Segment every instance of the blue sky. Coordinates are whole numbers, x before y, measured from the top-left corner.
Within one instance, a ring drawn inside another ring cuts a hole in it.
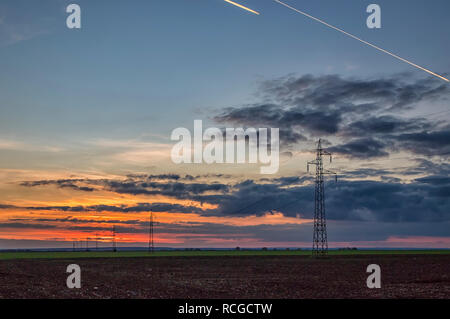
[[[22,138],[40,138],[44,140],[57,133],[59,137],[114,136],[129,137],[146,132],[170,132],[172,126],[188,125],[198,109],[218,108],[253,102],[255,87],[259,81],[289,74],[336,74],[367,77],[407,71],[418,72],[407,65],[293,12],[270,0],[241,1],[246,5],[261,12],[258,17],[219,0],[136,1],[131,2],[117,1],[79,1],[82,11],[82,29],[76,31],[65,28],[65,7],[68,1],[3,1],[1,5],[2,26],[9,29],[1,33],[0,67],[2,71],[0,92],[7,107],[2,107],[0,132]],[[450,9],[449,1],[435,1],[430,6],[424,1],[379,1],[382,11],[382,30],[370,30],[365,25],[367,1],[324,1],[290,1],[291,4],[376,44],[437,72],[446,73],[450,68],[448,57],[450,31],[446,14]],[[10,37],[12,32],[21,33],[24,39],[13,43]]]

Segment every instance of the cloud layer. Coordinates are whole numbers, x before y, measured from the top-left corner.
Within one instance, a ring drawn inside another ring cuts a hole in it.
[[[319,76],[306,75],[298,77],[290,76],[262,83],[258,92],[262,102],[254,104],[228,108],[213,118],[216,122],[248,127],[259,127],[264,126],[280,128],[282,147],[289,148],[293,145],[308,140],[316,140],[320,137],[333,141],[331,151],[350,157],[363,159],[383,157],[394,151],[404,150],[416,154],[431,156],[436,155],[447,156],[450,151],[450,127],[441,121],[433,121],[420,117],[407,117],[399,115],[411,110],[419,104],[447,101],[450,95],[450,89],[447,85],[435,80],[413,79],[405,82],[404,77],[396,76],[377,79],[348,79],[335,75]]]

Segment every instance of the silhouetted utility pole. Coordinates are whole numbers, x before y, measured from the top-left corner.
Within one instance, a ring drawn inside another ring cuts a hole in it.
[[[149,240],[148,251],[152,253],[154,252],[154,227],[153,212],[150,212],[150,217],[149,234]]]
[[[115,224],[112,229],[112,233],[113,245],[113,252],[116,252],[117,251],[116,244],[115,235],[116,233]]]
[[[320,138],[319,140],[316,152],[316,160],[307,163],[307,170],[309,173],[309,165],[316,165],[315,190],[315,198],[314,221],[314,227],[313,242],[312,255],[318,257],[327,255],[328,249],[327,235],[326,222],[325,203],[324,180],[323,175],[328,174],[334,174],[337,182],[337,174],[323,168],[323,156],[330,156],[330,164],[332,161],[332,154],[324,150]]]
[[[98,239],[99,241],[98,233],[96,233],[95,242],[97,252],[98,250]]]

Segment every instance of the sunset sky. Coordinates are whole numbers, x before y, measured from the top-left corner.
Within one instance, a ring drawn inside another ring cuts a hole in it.
[[[313,151],[319,137],[335,158],[325,167],[338,173],[338,182],[326,181],[326,201],[329,247],[354,247],[450,248],[450,85],[289,10],[270,0],[247,0],[237,1],[261,13],[257,16],[220,0],[137,0],[129,1],[1,0],[0,5],[0,249],[71,247],[73,241],[100,239],[100,246],[111,246],[111,226],[116,225],[118,247],[147,245],[150,212],[154,212],[156,247],[311,247],[314,203],[314,176],[306,172],[306,163],[316,157]],[[373,1],[313,1],[285,0],[290,4],[447,77],[450,71],[449,0],[420,0],[376,1],[382,7],[382,28],[374,31],[366,27],[366,7]],[[174,164],[170,159],[172,130],[181,126],[192,130],[194,121],[202,119],[205,127],[280,127],[281,149],[279,173],[262,176],[256,164]],[[75,2],[82,8],[82,29],[73,31],[66,27],[66,5]]]

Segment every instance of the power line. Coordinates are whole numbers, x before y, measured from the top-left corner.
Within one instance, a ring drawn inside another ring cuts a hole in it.
[[[263,197],[263,198],[244,207],[232,213],[231,215],[236,215],[249,208],[269,199],[268,197]]]

